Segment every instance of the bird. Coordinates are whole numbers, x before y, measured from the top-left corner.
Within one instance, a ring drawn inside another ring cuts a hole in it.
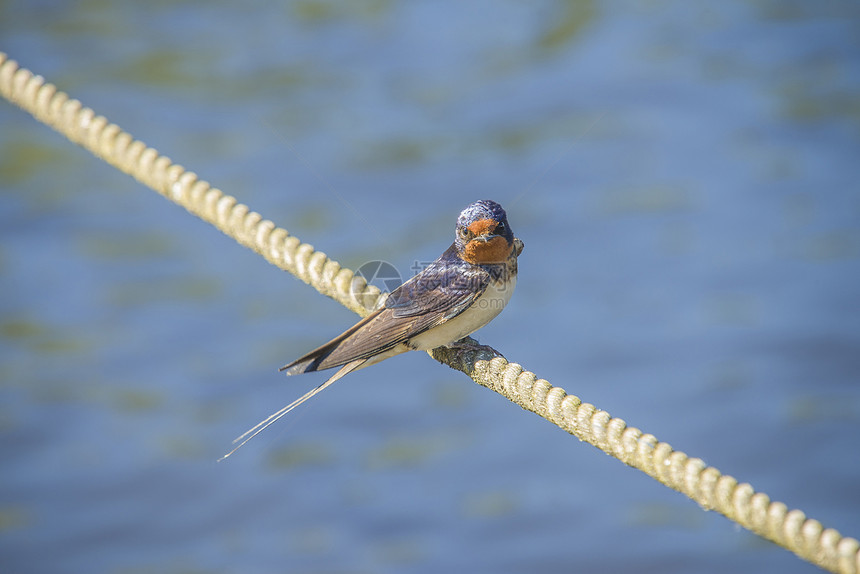
[[[517,259],[524,247],[523,241],[515,237],[501,205],[491,200],[479,200],[467,206],[457,217],[454,242],[439,258],[389,294],[382,306],[330,341],[279,369],[289,376],[339,367],[338,371],[326,381],[262,421],[235,440],[236,447],[221,459],[227,458],[246,443],[286,414],[347,374],[410,350],[428,350],[443,346],[471,349],[486,347],[462,340],[494,319],[510,300],[517,281]]]

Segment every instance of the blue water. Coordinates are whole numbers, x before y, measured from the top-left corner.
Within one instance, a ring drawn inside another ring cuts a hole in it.
[[[461,4],[366,2],[62,2],[19,0],[0,4],[0,49],[141,139],[346,265],[386,260],[408,277],[415,262],[429,262],[451,243],[455,216],[465,204],[484,197],[502,202],[524,246],[516,295],[504,313],[477,336],[538,375],[849,536],[860,536],[860,31],[860,10],[855,2],[489,2]],[[5,103],[0,103],[0,571],[12,573],[143,572],[816,572],[815,567],[737,527],[417,352],[351,375],[219,465],[233,437],[321,381],[325,374],[285,380],[276,369],[351,325],[355,316]]]

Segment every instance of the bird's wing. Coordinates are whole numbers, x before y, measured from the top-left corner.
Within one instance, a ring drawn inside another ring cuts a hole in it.
[[[462,313],[485,291],[490,281],[489,274],[480,267],[468,265],[452,255],[450,248],[443,256],[423,271],[399,287],[389,295],[384,307],[361,320],[338,337],[282,368],[289,375],[319,370],[341,366],[356,360],[369,358],[392,349],[401,343]]]
[[[385,303],[385,309],[391,312],[392,318],[402,321],[414,319],[412,336],[438,325],[458,315],[470,306],[487,288],[490,282],[490,274],[481,267],[469,264],[452,255],[453,246],[446,253],[423,271],[406,282],[390,294]]]

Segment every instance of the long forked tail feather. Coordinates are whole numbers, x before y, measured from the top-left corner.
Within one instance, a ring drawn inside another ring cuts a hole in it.
[[[268,417],[232,441],[236,445],[233,449],[218,460],[220,462],[227,458],[264,430],[291,411],[329,386],[347,374],[363,365],[368,359],[358,359],[346,364],[342,367],[330,378],[320,385],[309,391],[302,396]]]

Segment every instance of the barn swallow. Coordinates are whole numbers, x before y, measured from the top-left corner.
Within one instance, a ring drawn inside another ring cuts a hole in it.
[[[280,369],[290,375],[341,367],[331,378],[264,420],[234,441],[237,445],[225,458],[287,413],[347,374],[401,353],[412,350],[428,350],[442,346],[471,346],[460,340],[482,327],[498,315],[509,301],[515,287],[517,275],[517,258],[523,250],[523,241],[514,237],[504,210],[499,204],[489,200],[480,200],[466,207],[457,218],[454,242],[437,260],[389,294],[383,305],[337,337]]]

